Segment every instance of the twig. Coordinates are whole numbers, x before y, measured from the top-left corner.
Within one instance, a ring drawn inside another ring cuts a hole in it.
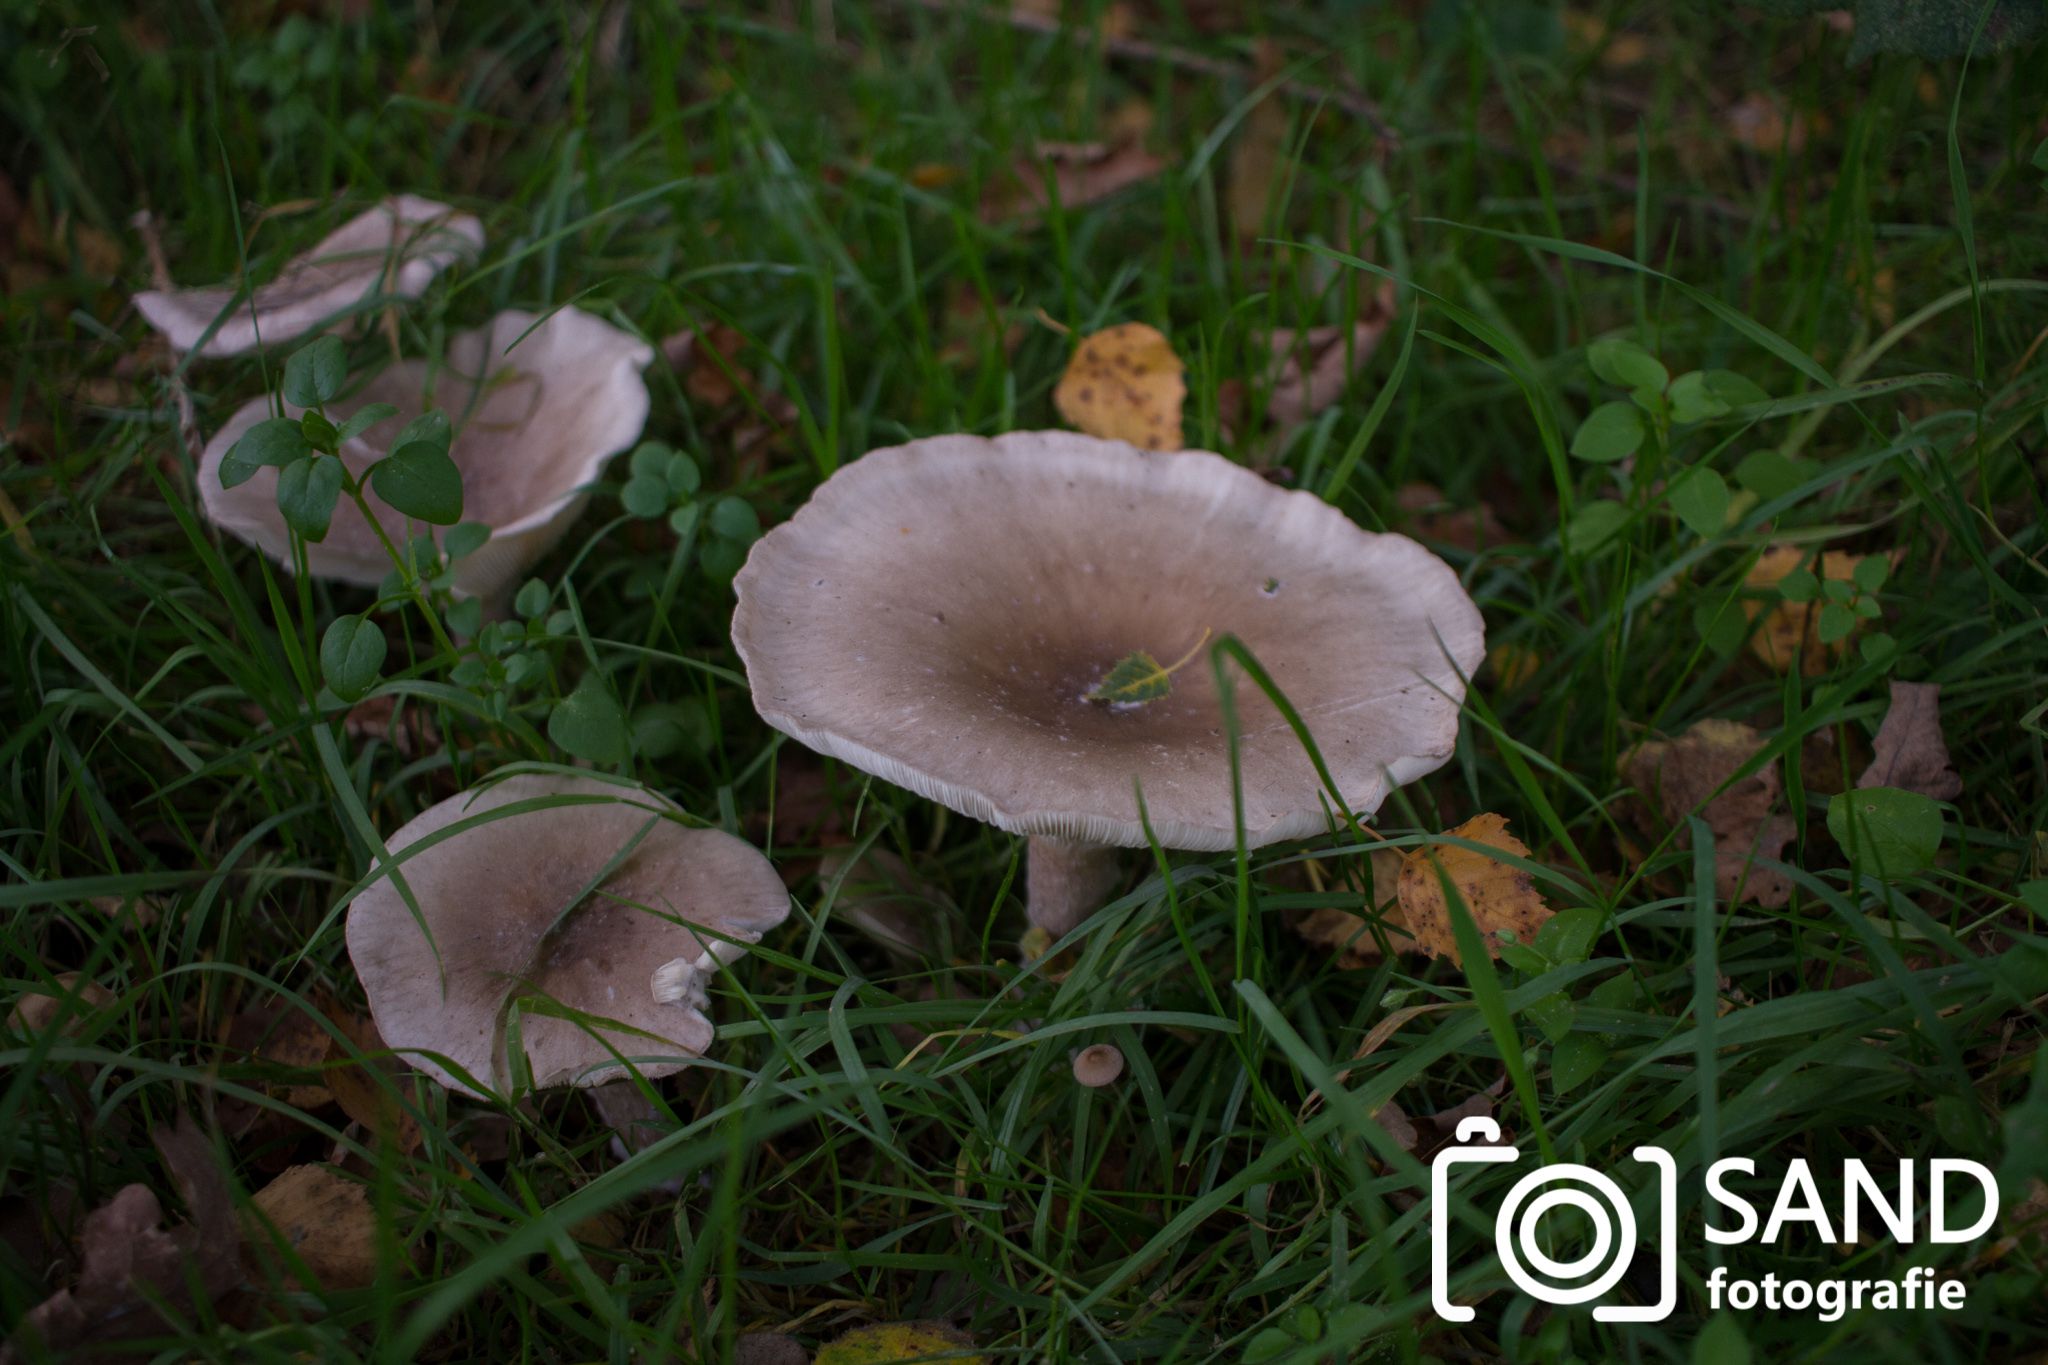
[[[202,458],[203,450],[194,404],[178,367],[173,367],[167,377],[178,413],[180,439],[196,471]],[[153,286],[159,290],[168,292],[174,289],[153,215],[149,209],[137,210],[130,220],[140,236],[149,261]]]

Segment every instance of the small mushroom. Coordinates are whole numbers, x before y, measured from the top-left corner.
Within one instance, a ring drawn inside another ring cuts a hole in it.
[[[307,334],[388,299],[416,299],[443,269],[481,250],[485,235],[478,219],[435,201],[411,195],[392,196],[339,228],[311,249],[287,263],[274,280],[247,293],[228,286],[142,292],[134,297],[137,310],[181,352],[197,349],[202,356],[226,357]]]
[[[489,600],[510,590],[579,515],[606,461],[638,440],[649,410],[649,393],[639,372],[654,356],[649,344],[589,314],[567,306],[544,318],[517,310],[499,313],[488,327],[453,336],[440,362],[404,361],[384,369],[352,395],[329,406],[337,421],[372,402],[388,402],[400,412],[343,444],[342,458],[355,477],[385,455],[412,415],[437,407],[457,424],[450,455],[464,477],[464,519],[491,527],[489,542],[455,562],[455,591]],[[200,467],[200,493],[207,518],[291,568],[290,535],[276,503],[277,469],[267,467],[234,488],[221,487],[221,462],[246,431],[273,414],[268,399],[245,404],[204,449]],[[344,497],[323,540],[306,548],[313,575],[363,585],[380,584],[394,566],[364,516]],[[406,519],[370,491],[365,494],[394,545],[406,543]],[[285,413],[296,418],[303,411],[287,403]]]
[[[758,542],[738,579],[733,634],[762,717],[814,749],[1030,840],[1027,898],[1031,921],[1057,937],[1099,907],[1115,879],[1112,849],[1148,843],[1136,793],[1141,788],[1152,834],[1168,849],[1220,851],[1236,844],[1228,734],[1214,676],[1203,659],[1175,676],[1168,694],[1137,704],[1111,704],[1088,697],[1133,652],[1176,659],[1208,633],[1241,637],[1303,717],[1352,812],[1370,815],[1391,788],[1440,767],[1455,746],[1466,679],[1484,656],[1482,619],[1451,568],[1408,537],[1366,532],[1313,494],[1283,490],[1211,452],[1155,453],[1070,432],[1022,432],[992,439],[947,435],[873,452],[833,474],[793,518]],[[1252,847],[1325,831],[1330,798],[1287,722],[1256,686],[1236,688],[1245,838]]]
[[[1115,1082],[1123,1073],[1125,1060],[1120,1050],[1111,1044],[1095,1044],[1079,1051],[1072,1060],[1072,1072],[1077,1083],[1087,1088],[1102,1088]]]
[[[590,1085],[619,1076],[624,1056],[649,1079],[671,1074],[705,1051],[714,1034],[704,1011],[707,979],[788,914],[788,893],[766,857],[723,831],[689,828],[672,819],[677,807],[653,792],[591,778],[522,774],[446,799],[406,823],[388,842],[420,917],[388,874],[357,896],[348,913],[345,936],[378,1029],[389,1046],[452,1090],[479,1093],[451,1067],[500,1092],[511,1085],[506,1015],[515,1001],[553,1001],[520,1010],[520,1039],[535,1086]],[[505,808],[544,799],[556,802],[497,816]]]

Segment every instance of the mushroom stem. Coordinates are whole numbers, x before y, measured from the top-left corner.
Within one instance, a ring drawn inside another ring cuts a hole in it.
[[[1114,847],[1034,836],[1027,843],[1027,912],[1030,922],[1058,939],[1095,912],[1121,878],[1120,850]]]

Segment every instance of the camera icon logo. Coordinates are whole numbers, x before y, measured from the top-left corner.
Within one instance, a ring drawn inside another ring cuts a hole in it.
[[[1629,1197],[1609,1175],[1580,1163],[1557,1163],[1530,1170],[1515,1183],[1498,1209],[1494,1231],[1495,1250],[1515,1286],[1541,1302],[1565,1306],[1587,1303],[1609,1293],[1627,1274],[1640,1247],[1636,1217]],[[1475,1309],[1451,1302],[1448,1291],[1450,1215],[1448,1181],[1454,1165],[1514,1163],[1520,1159],[1519,1149],[1501,1143],[1499,1125],[1489,1117],[1467,1117],[1458,1124],[1454,1142],[1435,1155],[1431,1169],[1432,1297],[1436,1314],[1450,1322],[1472,1321]],[[1658,1199],[1658,1293],[1654,1303],[1643,1305],[1599,1305],[1592,1310],[1595,1320],[1610,1322],[1654,1322],[1670,1316],[1677,1301],[1676,1168],[1671,1154],[1659,1148],[1638,1145],[1631,1153],[1633,1160],[1654,1168]],[[1591,1227],[1590,1246],[1578,1257],[1564,1261],[1548,1254],[1539,1236],[1543,1216],[1561,1209],[1575,1209]]]

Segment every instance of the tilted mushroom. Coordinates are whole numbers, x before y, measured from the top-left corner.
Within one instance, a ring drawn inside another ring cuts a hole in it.
[[[344,444],[341,456],[356,477],[385,454],[410,417],[434,407],[448,414],[456,427],[450,455],[463,475],[465,520],[490,525],[492,536],[483,547],[455,562],[457,592],[489,599],[508,591],[579,515],[606,460],[635,443],[646,421],[650,399],[640,371],[654,356],[648,343],[585,312],[567,306],[544,318],[517,310],[499,313],[489,326],[452,337],[440,362],[403,361],[380,372],[355,393],[329,406],[335,421],[373,402],[390,403],[399,413]],[[203,450],[199,483],[207,518],[290,568],[290,539],[275,494],[278,470],[268,466],[233,488],[221,487],[220,464],[249,428],[273,415],[269,399],[245,404]],[[364,585],[378,585],[394,568],[387,553],[353,502],[341,500],[324,540],[306,548],[313,575]],[[370,491],[368,499],[395,545],[406,543],[405,519]],[[301,410],[287,403],[285,413],[296,418]]]
[[[1022,432],[993,439],[947,435],[873,452],[833,474],[793,518],[758,542],[738,579],[733,634],[762,717],[811,747],[1007,831],[1030,836],[1027,897],[1032,922],[1058,935],[1094,911],[1116,881],[1116,849],[1148,842],[1134,787],[1141,787],[1152,832],[1169,849],[1222,851],[1236,843],[1226,726],[1212,670],[1200,663],[1177,674],[1167,695],[1133,706],[1088,699],[1115,666],[1137,651],[1175,659],[1211,633],[1242,638],[1305,720],[1352,812],[1369,815],[1392,787],[1434,770],[1453,753],[1466,679],[1483,657],[1483,621],[1450,567],[1405,536],[1368,533],[1314,495],[1284,490],[1210,452],[1154,453],[1066,432]],[[1246,842],[1255,847],[1328,829],[1330,799],[1284,718],[1255,686],[1237,687]]]
[[[651,791],[585,777],[519,774],[439,802],[400,828],[388,842],[420,917],[388,874],[357,895],[348,912],[345,937],[379,1032],[392,1048],[453,1090],[478,1093],[437,1056],[497,1091],[510,1086],[508,1011],[516,1001],[552,1001],[581,1019],[526,1005],[520,1010],[520,1039],[535,1086],[591,1085],[620,1075],[620,1054],[650,1079],[671,1074],[704,1052],[713,1038],[704,992],[709,977],[787,916],[788,893],[766,857],[733,835],[679,824],[673,804]],[[409,856],[405,854],[462,822],[463,828]],[[539,800],[553,803],[498,815],[508,807]]]
[[[411,195],[397,195],[358,216],[285,265],[276,278],[248,293],[226,286],[143,292],[134,297],[138,311],[181,352],[196,349],[206,357],[230,356],[304,335],[388,299],[416,299],[443,269],[481,250],[485,235],[478,219],[439,202]]]

